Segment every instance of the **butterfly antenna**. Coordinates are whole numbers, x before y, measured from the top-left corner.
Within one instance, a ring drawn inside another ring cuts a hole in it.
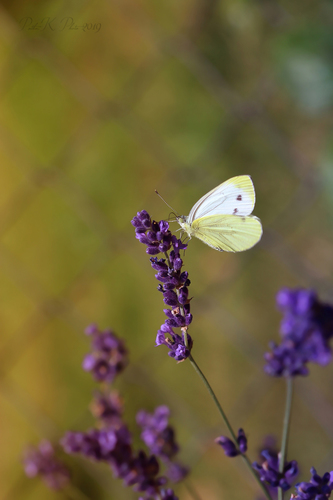
[[[168,207],[176,214],[178,213],[164,200],[164,199],[158,192],[155,188],[155,192]],[[177,218],[177,215],[176,216]]]

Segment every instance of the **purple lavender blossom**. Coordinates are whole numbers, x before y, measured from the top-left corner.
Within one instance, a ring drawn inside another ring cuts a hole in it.
[[[101,422],[104,427],[117,427],[121,426],[122,421],[123,407],[123,403],[119,395],[116,391],[109,393],[103,393],[97,392],[90,406],[92,414],[95,418]]]
[[[51,443],[44,439],[37,447],[30,446],[26,451],[23,458],[24,469],[27,476],[30,477],[41,476],[42,478],[49,488],[56,490],[64,488],[69,481],[70,477],[69,471],[65,465],[56,458],[54,449]]]
[[[134,489],[137,491],[144,492],[148,495],[153,497],[159,493],[160,489],[168,480],[164,477],[157,477],[159,470],[159,463],[154,455],[147,456],[144,451],[139,451],[138,455],[133,459],[130,472],[125,479],[125,483],[128,485],[134,485]]]
[[[176,497],[172,489],[161,489],[160,494],[160,496],[161,500],[179,500],[177,496]],[[155,498],[153,497],[140,497],[139,500],[155,500]]]
[[[153,269],[158,272],[154,275],[160,283],[157,289],[163,293],[163,302],[171,308],[163,309],[167,318],[159,330],[156,339],[156,345],[166,345],[169,349],[168,355],[178,361],[182,361],[189,357],[193,342],[187,331],[192,321],[192,315],[190,311],[190,301],[188,288],[190,284],[187,272],[182,272],[183,262],[180,256],[180,251],[188,247],[184,244],[170,232],[168,222],[162,220],[159,222],[152,221],[149,215],[146,211],[140,211],[131,222],[135,228],[136,236],[139,241],[147,246],[147,253],[155,256],[160,253],[164,253],[165,258],[150,257],[150,261]],[[173,328],[181,328],[181,334],[175,333]]]
[[[99,461],[106,461],[115,466],[115,469],[128,461],[132,454],[131,443],[131,437],[127,427],[124,425],[117,429],[112,428],[100,429],[93,429],[89,430],[85,433],[68,431],[60,442],[66,452],[70,454],[75,453],[79,453],[92,460]]]
[[[270,376],[285,376],[308,375],[308,361],[324,366],[332,360],[332,353],[329,342],[333,334],[333,307],[327,304],[321,303],[314,292],[310,290],[300,289],[293,290],[285,288],[278,293],[276,299],[278,307],[284,315],[281,323],[280,334],[282,338],[280,345],[270,343],[271,351],[265,354],[266,365],[265,370]]]
[[[86,355],[83,361],[83,369],[92,373],[95,379],[100,382],[112,382],[114,378],[124,370],[128,362],[127,355],[127,351],[122,340],[117,337],[111,330],[100,331],[96,325],[91,325],[86,329],[85,333],[92,337],[92,352]]]
[[[179,447],[175,440],[175,431],[169,424],[170,409],[166,406],[160,406],[155,409],[154,413],[151,414],[143,410],[139,411],[137,414],[136,420],[142,429],[141,437],[142,439],[149,449],[151,453],[159,457],[168,466],[167,474],[171,481],[178,482],[182,480],[189,472],[187,468],[180,464],[172,460],[179,451]]]
[[[92,460],[106,463],[110,465],[113,471],[115,477],[121,478],[126,486],[133,486],[136,491],[144,492],[148,495],[159,499],[160,489],[168,480],[164,477],[159,477],[159,465],[155,455],[147,456],[144,451],[139,451],[136,455],[133,451],[131,444],[131,436],[126,426],[124,424],[121,428],[115,429],[111,428],[99,429],[93,429],[85,433],[77,432],[69,432],[62,438],[61,443],[65,451],[70,454],[74,453],[78,453]]]
[[[292,499],[303,500],[324,500],[330,498],[333,487],[333,472],[326,472],[322,477],[317,474],[316,469],[311,468],[311,473],[312,477],[310,482],[301,482],[296,484],[296,493],[291,496]]]
[[[254,462],[252,465],[254,469],[258,471],[260,478],[261,482],[267,482],[270,486],[275,487],[280,487],[284,492],[291,488],[291,484],[298,473],[298,463],[294,460],[289,462],[285,462],[284,468],[282,473],[279,472],[279,454],[271,450],[264,450],[260,453],[265,460],[259,465],[258,462]]]
[[[237,445],[232,440],[225,436],[221,436],[215,439],[215,442],[220,445],[223,449],[226,456],[230,457],[234,457],[247,452],[247,439],[243,430],[241,428],[238,430]]]

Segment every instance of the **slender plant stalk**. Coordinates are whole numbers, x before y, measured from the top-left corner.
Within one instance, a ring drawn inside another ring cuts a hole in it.
[[[67,493],[69,499],[70,498],[72,500],[90,500],[90,498],[82,491],[76,487],[72,484],[68,484],[65,489],[64,492]]]
[[[191,354],[189,358],[191,364],[202,380],[218,409],[220,414],[232,437],[236,444],[237,442],[237,438],[225,413],[214,392],[208,381],[203,373],[195,361]],[[246,454],[241,454],[242,457],[247,466],[259,485],[268,500],[272,500],[271,496],[264,484],[260,480],[253,468],[249,459]]]
[[[190,482],[188,478],[185,483],[185,485],[190,495],[193,499],[194,500],[201,500],[201,498],[191,482]]]
[[[207,389],[218,409],[227,428],[236,445],[237,443],[237,438],[229,421],[213,390],[205,376],[191,355],[190,354],[189,359],[191,364],[200,377],[204,383]],[[242,453],[241,455],[244,461],[265,495],[268,500],[272,500],[271,496],[263,482],[260,481],[260,479],[252,467],[251,463],[247,455]],[[182,329],[184,336],[184,344],[188,349],[188,339],[187,334],[188,326],[184,326]],[[164,252],[169,268],[171,267],[168,253]],[[184,308],[181,307],[182,312],[185,317]],[[179,296],[179,292],[180,291],[176,290],[177,296]]]
[[[293,381],[292,377],[288,377],[286,381],[287,382],[286,401],[285,411],[283,425],[283,430],[281,446],[281,450],[279,464],[279,472],[283,473],[284,466],[287,454],[288,438],[289,433],[291,412],[293,393]],[[278,500],[283,500],[284,496],[284,492],[283,492],[282,488],[278,488]]]

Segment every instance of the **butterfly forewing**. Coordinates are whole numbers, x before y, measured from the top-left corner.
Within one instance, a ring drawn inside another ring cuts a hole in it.
[[[212,215],[225,214],[245,216],[252,213],[255,203],[255,193],[253,184],[250,176],[246,175],[241,175],[230,179],[221,184],[206,194],[193,206],[187,219],[190,224],[194,221],[203,217]]]
[[[260,239],[262,235],[262,228],[260,220],[254,216],[239,216],[227,214],[225,215],[215,215],[203,217],[195,220],[192,224],[193,235],[201,240],[205,243],[219,251],[238,252],[246,250],[254,246]]]

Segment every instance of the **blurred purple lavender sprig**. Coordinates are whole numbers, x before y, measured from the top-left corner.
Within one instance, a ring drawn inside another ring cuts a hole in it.
[[[268,483],[271,487],[278,487],[285,491],[291,488],[291,486],[295,478],[299,473],[297,461],[293,460],[289,462],[285,462],[284,467],[282,472],[279,472],[279,453],[269,449],[266,449],[261,452],[261,455],[264,459],[261,464],[255,462],[251,465],[259,474],[261,481]]]
[[[223,449],[226,456],[231,457],[235,457],[242,454],[246,453],[247,449],[247,439],[243,429],[238,429],[237,444],[229,438],[225,436],[220,436],[214,440],[215,442],[220,445]]]
[[[190,283],[187,271],[182,271],[183,261],[180,256],[180,251],[186,249],[188,245],[181,243],[183,242],[170,232],[168,222],[163,220],[159,222],[153,221],[147,212],[143,210],[136,215],[131,222],[135,229],[136,237],[139,241],[147,246],[146,252],[150,255],[157,255],[162,252],[166,258],[150,257],[151,265],[156,272],[155,277],[159,281],[158,290],[163,293],[163,302],[171,308],[163,310],[167,318],[158,331],[156,339],[156,345],[166,345],[169,350],[168,355],[178,361],[182,361],[189,357],[193,343],[192,339],[188,333],[188,327],[192,321],[192,315],[190,311],[189,287]],[[174,332],[174,328],[180,328],[180,334]]]
[[[43,440],[37,447],[31,446],[26,449],[23,458],[23,464],[26,475],[31,478],[33,477],[40,476],[50,489],[57,490],[63,489],[68,483],[70,479],[70,474],[69,470],[56,456],[55,450],[52,444],[48,440]]]
[[[86,330],[86,334],[91,335],[91,353],[86,356],[82,367],[90,372],[96,380],[104,383],[104,390],[96,393],[91,407],[93,415],[97,418],[99,427],[83,432],[68,431],[61,440],[61,444],[66,452],[70,454],[79,454],[91,460],[107,463],[111,468],[115,477],[123,480],[125,486],[130,486],[143,495],[141,498],[146,500],[153,499],[177,500],[173,490],[164,488],[167,482],[167,478],[160,475],[160,464],[157,458],[161,458],[161,454],[156,453],[157,449],[151,450],[151,455],[147,455],[143,450],[135,451],[132,444],[132,436],[123,418],[123,403],[117,391],[110,392],[109,387],[105,388],[105,383],[112,383],[115,377],[123,371],[127,364],[127,350],[123,342],[110,330],[101,332],[96,325],[90,325]],[[164,446],[174,446],[178,448],[174,441],[168,441],[164,435]],[[102,360],[107,366],[101,375],[98,366]],[[174,431],[169,425],[168,430],[170,435],[174,436]],[[142,409],[138,414],[142,418],[145,413]],[[181,476],[179,471],[177,479],[181,480],[185,475]],[[91,356],[94,361],[90,363]]]
[[[142,410],[137,413],[136,420],[142,429],[141,438],[149,449],[151,453],[160,458],[167,465],[167,475],[172,482],[178,482],[188,475],[189,469],[173,459],[178,452],[179,447],[175,439],[175,432],[173,428],[169,423],[170,409],[166,406],[158,406],[152,414],[143,410]]]
[[[95,325],[90,325],[86,330],[86,334],[91,337],[91,351],[84,359],[83,368],[91,373],[94,379],[101,383],[100,390],[95,393],[91,408],[92,413],[97,421],[97,427],[83,432],[69,431],[61,438],[60,443],[67,454],[78,454],[86,458],[109,465],[115,477],[123,480],[125,486],[130,486],[141,494],[140,500],[179,500],[173,490],[167,487],[168,478],[160,474],[160,466],[159,459],[168,458],[168,471],[169,479],[174,481],[183,479],[188,472],[188,469],[172,461],[172,457],[179,449],[174,439],[175,433],[172,427],[168,425],[168,419],[161,420],[167,425],[163,426],[156,427],[157,419],[152,415],[156,429],[156,445],[149,456],[144,450],[134,450],[132,443],[132,436],[123,418],[123,403],[117,391],[110,389],[110,385],[125,368],[128,362],[128,353],[123,341],[116,336],[111,330],[102,331]],[[31,447],[26,451],[24,458],[24,466],[26,474],[30,477],[41,476],[50,488],[59,489],[66,486],[70,477],[68,469],[55,457],[54,448],[47,440],[40,444],[39,448]],[[140,410],[138,419],[142,424],[144,418],[149,420],[148,415],[144,410]],[[159,407],[164,409],[164,416],[170,415],[167,407]],[[156,446],[159,439],[160,448]]]
[[[327,472],[322,476],[318,475],[316,469],[312,467],[310,472],[312,477],[311,476],[310,482],[301,482],[296,484],[296,494],[291,494],[291,499],[300,500],[325,500],[330,498],[333,487],[333,472]]]
[[[333,335],[333,306],[320,302],[315,292],[311,290],[301,289],[293,289],[283,288],[276,296],[277,305],[284,315],[281,322],[280,333],[282,339],[280,344],[270,343],[271,351],[265,354],[266,365],[265,370],[267,374],[279,377],[293,377],[299,375],[307,375],[309,371],[307,363],[312,362],[324,366],[332,360],[332,350],[329,343]]]
[[[86,328],[85,333],[91,337],[91,352],[85,356],[82,366],[85,371],[91,372],[96,381],[109,383],[124,370],[128,363],[127,351],[125,347],[124,342],[115,335],[112,330],[100,331],[96,325],[92,324]]]
[[[107,463],[111,468],[115,477],[123,480],[125,486],[133,486],[136,491],[142,492],[154,498],[159,498],[160,488],[167,482],[166,478],[158,476],[160,467],[155,455],[147,456],[145,452],[141,450],[137,453],[134,452],[132,445],[132,438],[127,426],[124,424],[117,429],[112,428],[98,429],[92,429],[86,432],[67,432],[61,441],[65,451],[70,454],[76,453],[95,461]]]

